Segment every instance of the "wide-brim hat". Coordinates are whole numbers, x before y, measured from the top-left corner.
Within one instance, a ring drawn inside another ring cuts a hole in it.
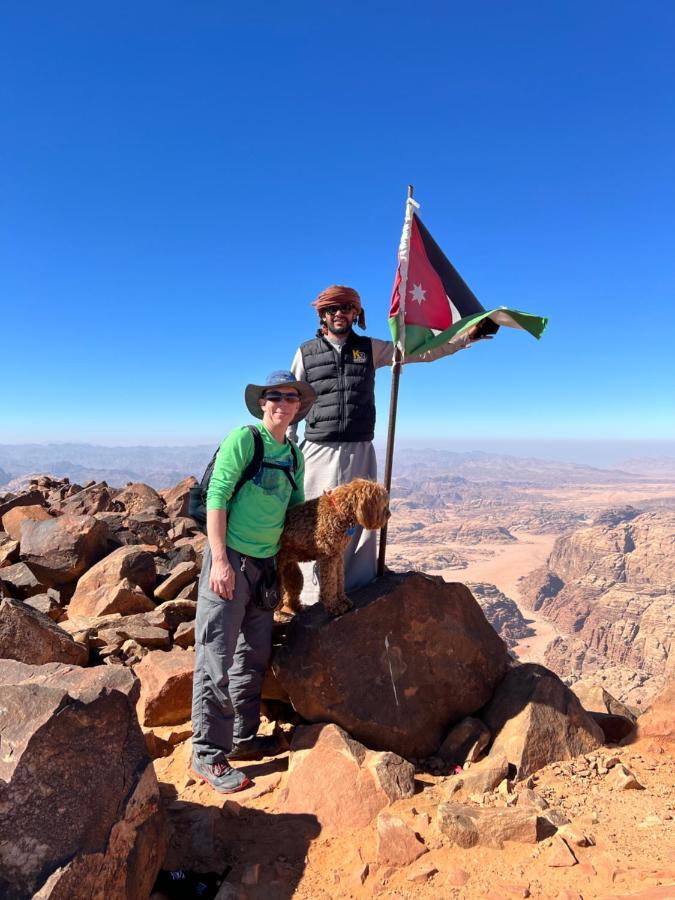
[[[315,391],[308,383],[296,380],[294,375],[290,371],[278,370],[269,374],[264,385],[248,384],[245,390],[245,403],[251,415],[259,419],[263,419],[263,412],[259,404],[259,400],[265,392],[278,387],[294,388],[300,396],[300,409],[290,424],[295,424],[304,418],[315,401],[316,397]]]

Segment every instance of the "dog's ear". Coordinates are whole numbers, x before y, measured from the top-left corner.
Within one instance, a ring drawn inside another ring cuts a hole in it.
[[[375,482],[366,482],[360,486],[357,504],[357,518],[362,527],[373,530],[383,527],[387,520],[388,495],[382,486]]]

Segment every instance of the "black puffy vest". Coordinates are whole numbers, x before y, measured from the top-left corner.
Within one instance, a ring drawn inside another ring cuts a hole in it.
[[[317,398],[308,414],[305,423],[305,437],[312,441],[369,441],[373,439],[376,418],[374,393],[375,377],[371,340],[367,337],[355,335],[352,331],[338,354],[331,344],[321,336],[304,343],[300,347],[307,382],[316,390]]]

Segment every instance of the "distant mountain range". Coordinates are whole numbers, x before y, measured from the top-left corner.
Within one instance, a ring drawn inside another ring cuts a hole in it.
[[[112,486],[122,486],[130,482],[143,482],[159,489],[171,486],[191,474],[200,478],[215,449],[213,445],[166,447],[143,446],[127,447],[112,447],[84,444],[47,444],[0,445],[0,487],[28,475],[38,473],[52,474],[82,484],[92,480],[105,481]]]
[[[613,468],[602,468],[562,461],[479,451],[459,452],[429,448],[397,451],[394,468],[394,480],[412,479],[416,483],[425,480],[450,475],[473,482],[496,482],[522,486],[554,487],[587,484],[611,484],[655,480],[675,480],[675,458],[670,459],[670,470],[665,464],[668,457],[653,461],[659,464],[650,469],[647,459],[636,461],[641,464],[634,469]],[[377,452],[381,472],[384,467],[384,454]]]
[[[10,489],[6,486],[35,473],[52,474],[82,484],[92,480],[103,481],[114,487],[140,481],[159,489],[171,486],[190,474],[200,477],[215,449],[213,445],[181,446],[128,446],[113,447],[85,444],[54,443],[42,444],[0,445],[0,488]],[[603,469],[572,463],[479,451],[457,452],[441,449],[408,449],[401,447],[395,453],[394,480],[414,477],[416,482],[427,477],[432,480],[442,474],[477,482],[504,482],[516,485],[556,486],[589,483],[601,484],[644,480],[675,480],[675,458],[665,457],[630,460],[620,467]],[[379,472],[384,472],[384,453],[378,449]]]

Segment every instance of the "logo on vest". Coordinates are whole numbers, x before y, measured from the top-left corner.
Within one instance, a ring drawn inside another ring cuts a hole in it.
[[[367,355],[364,351],[357,349],[352,349],[352,362],[357,363],[366,363],[368,359]]]

